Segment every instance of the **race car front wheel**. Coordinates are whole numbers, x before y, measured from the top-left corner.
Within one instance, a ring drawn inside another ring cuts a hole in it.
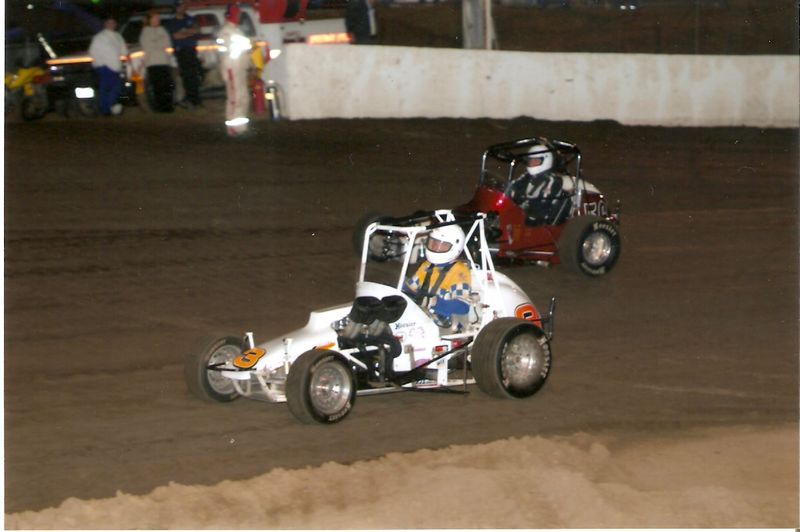
[[[616,263],[619,257],[621,249],[619,229],[615,223],[605,219],[594,216],[579,216],[570,220],[558,240],[560,260],[566,268],[595,277],[608,273]]]
[[[231,361],[242,353],[242,339],[230,336],[211,340],[207,339],[200,341],[198,348],[187,354],[184,365],[184,377],[190,393],[197,397],[208,401],[223,402],[229,402],[241,396],[236,390],[233,381],[225,377],[218,371],[208,368],[215,365],[221,365]]]
[[[286,384],[286,397],[288,406],[293,415],[303,423],[313,423],[330,424],[338,422],[345,418],[352,409],[355,400],[357,387],[352,373],[344,357],[335,351],[329,350],[311,350],[304,353],[291,365]]]
[[[372,235],[369,242],[367,259],[376,262],[384,262],[402,257],[406,250],[408,239],[405,237],[393,234],[377,233]],[[363,249],[364,238],[367,227],[374,222],[384,223],[388,217],[375,213],[368,213],[360,218],[356,223],[353,230],[352,239],[354,250],[359,257],[361,256]]]
[[[551,366],[551,352],[545,333],[532,322],[516,318],[507,317],[493,320],[480,331],[471,349],[471,364],[472,372],[478,386],[484,393],[497,398],[524,398],[532,396],[543,386],[549,374]]]

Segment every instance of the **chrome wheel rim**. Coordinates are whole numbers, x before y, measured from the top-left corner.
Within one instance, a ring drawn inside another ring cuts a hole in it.
[[[600,266],[606,263],[612,254],[612,243],[610,238],[607,234],[600,232],[593,232],[585,239],[582,245],[582,254],[586,262],[592,266]]]
[[[229,379],[223,376],[220,371],[212,370],[206,370],[208,384],[214,392],[223,395],[227,395],[235,392],[234,383]],[[208,360],[208,366],[228,363],[241,354],[241,350],[233,345],[223,345],[212,353]]]
[[[514,390],[524,390],[533,387],[539,379],[544,363],[544,352],[537,337],[532,334],[522,334],[512,339],[505,347],[501,359],[501,372],[504,388]]]
[[[339,363],[327,363],[314,372],[309,387],[311,401],[317,411],[325,415],[332,415],[341,411],[350,399],[352,384],[347,369]]]

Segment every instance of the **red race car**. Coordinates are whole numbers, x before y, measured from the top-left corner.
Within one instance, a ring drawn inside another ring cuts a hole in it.
[[[495,258],[531,262],[542,265],[563,264],[570,269],[591,276],[601,276],[611,270],[620,256],[619,205],[613,213],[609,212],[603,193],[582,177],[580,149],[574,144],[542,137],[531,137],[493,145],[487,148],[483,154],[479,181],[472,200],[452,210],[457,214],[468,216],[480,211],[488,215],[487,236],[492,253]],[[432,215],[421,210],[409,216],[399,218],[370,214],[360,219],[354,232],[354,245],[360,252],[363,229],[373,222],[398,224],[423,222]],[[369,243],[370,259],[387,260],[403,253],[407,244],[402,238],[385,237]]]

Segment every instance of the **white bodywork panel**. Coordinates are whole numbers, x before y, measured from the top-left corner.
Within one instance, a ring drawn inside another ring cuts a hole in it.
[[[400,372],[407,371],[473,339],[488,322],[500,317],[517,317],[534,321],[540,317],[531,301],[518,285],[505,275],[494,270],[482,232],[482,219],[480,219],[480,234],[486,251],[478,262],[469,253],[465,253],[471,265],[471,309],[468,317],[449,329],[440,328],[428,313],[400,289],[408,275],[409,257],[399,266],[400,278],[396,286],[365,280],[366,253],[362,254],[362,267],[353,298],[370,296],[380,299],[390,296],[402,296],[407,304],[401,317],[389,326],[394,337],[398,339],[402,348],[400,353],[393,361],[394,370]],[[352,364],[366,370],[368,366],[350,354],[358,352],[355,348],[341,349],[334,325],[348,316],[352,307],[352,302],[310,313],[308,321],[304,327],[261,343],[248,334],[255,347],[265,352],[251,369],[243,370],[230,366],[221,371],[222,375],[237,382],[237,390],[244,396],[271,401],[285,401],[284,387],[286,378],[293,362],[305,352],[314,349],[332,349],[346,357]],[[435,384],[448,385],[448,365],[450,355],[432,363],[429,368],[437,372]],[[412,240],[427,229],[418,227],[406,228],[373,224],[367,231],[367,237],[380,227],[409,234]]]

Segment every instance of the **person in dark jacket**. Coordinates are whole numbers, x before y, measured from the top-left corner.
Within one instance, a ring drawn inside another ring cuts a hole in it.
[[[374,8],[376,0],[349,0],[346,11],[345,18],[346,29],[353,37],[353,44],[375,44],[377,36],[377,28],[375,19]]]
[[[187,5],[182,2],[176,9],[175,18],[167,22],[166,26],[171,35],[180,76],[183,83],[186,96],[184,102],[180,102],[184,106],[196,107],[202,104],[199,90],[203,75],[202,66],[198,57],[196,47],[199,36],[199,29],[193,17],[186,13]]]

